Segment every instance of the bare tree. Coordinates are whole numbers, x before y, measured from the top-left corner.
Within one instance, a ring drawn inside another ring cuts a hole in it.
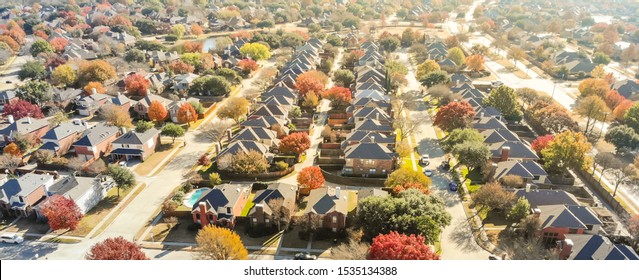
[[[405,109],[410,110],[414,109],[417,103],[416,100],[420,98],[419,95],[420,93],[417,91],[406,91],[408,92],[403,92],[400,94],[396,95],[393,101],[394,101],[395,106],[395,110],[398,114],[402,114],[402,113]]]
[[[227,129],[230,128],[230,124],[224,121],[220,121],[214,124],[212,123],[207,124],[204,129],[200,132],[200,136],[212,142],[218,143],[221,146],[224,138],[226,134]]]
[[[271,214],[271,218],[275,221],[279,231],[281,231],[283,226],[284,230],[286,230],[290,223],[291,219],[291,215],[296,209],[288,209],[285,204],[285,200],[282,198],[278,198],[276,199],[272,199],[267,202],[267,204],[270,208],[272,213]]]
[[[599,152],[594,158],[593,171],[593,175],[596,168],[598,164],[601,168],[601,174],[599,180],[600,183],[602,178],[602,177],[605,171],[610,168],[619,168],[623,166],[623,163],[613,154],[609,152]]]
[[[414,133],[418,132],[417,127],[417,123],[411,121],[410,119],[402,117],[397,117],[399,118],[396,118],[393,124],[393,128],[399,130],[400,135],[400,142],[407,138]]]
[[[313,213],[309,213],[304,215],[303,215],[299,222],[302,231],[307,233],[311,233],[317,231],[321,226],[321,219],[319,215]]]
[[[81,172],[85,163],[85,161],[78,157],[73,157],[73,158],[69,160],[66,167],[75,172]]]
[[[512,237],[504,239],[500,243],[500,249],[505,252],[510,259],[515,260],[551,260],[558,259],[559,255],[556,250],[550,250],[546,249],[541,240],[537,238],[529,239]]]
[[[11,174],[14,174],[16,169],[19,167],[23,160],[19,157],[13,156],[6,154],[1,156],[0,157],[0,168],[8,170]]]
[[[628,165],[622,168],[615,168],[610,170],[609,173],[611,176],[611,180],[614,185],[613,197],[615,197],[619,186],[622,184],[630,184],[639,181],[639,174],[637,168],[632,165]]]
[[[347,243],[343,243],[338,246],[331,249],[331,255],[332,259],[337,260],[364,260],[367,258],[370,247],[368,244],[361,242],[352,240]]]

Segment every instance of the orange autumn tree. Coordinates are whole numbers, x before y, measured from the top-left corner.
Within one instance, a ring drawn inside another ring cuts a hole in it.
[[[633,102],[630,100],[624,100],[618,105],[616,107],[613,111],[613,116],[616,120],[620,121],[624,120],[625,115],[628,110],[633,106]]]
[[[189,123],[196,121],[198,117],[198,115],[196,111],[190,103],[186,103],[179,107],[177,114],[178,122],[182,124],[187,123],[191,124]]]
[[[336,86],[322,93],[322,98],[330,100],[333,106],[345,106],[349,104],[350,104],[352,97],[351,92],[349,88],[342,87],[338,87]]]
[[[7,154],[16,157],[21,157],[22,155],[22,153],[19,148],[17,144],[13,143],[11,143],[4,147],[3,152],[5,154]]]
[[[479,54],[475,54],[470,56],[465,59],[466,64],[469,69],[475,71],[482,71],[484,68],[484,58],[483,56]]]
[[[65,49],[65,48],[69,43],[70,42],[66,39],[61,37],[58,37],[51,39],[49,42],[52,47],[57,51],[55,52],[62,53]]]
[[[185,74],[194,72],[195,69],[196,68],[182,61],[178,60],[171,62],[168,66],[169,69],[175,74]]]
[[[302,169],[298,174],[297,178],[297,182],[300,186],[300,194],[304,195],[308,195],[311,190],[319,188],[323,186],[325,182],[325,180],[320,168],[316,166],[310,166]]]
[[[106,90],[100,82],[89,82],[83,89],[86,94],[89,95],[93,94],[93,89],[95,89],[98,94],[103,94],[107,91]]]
[[[303,132],[299,132],[297,133],[293,133],[283,138],[280,143],[279,148],[280,152],[287,154],[292,154],[300,155],[310,148],[311,142],[309,137],[307,133]]]
[[[197,53],[202,52],[203,48],[203,44],[202,42],[192,41],[188,41],[184,43],[182,47],[183,52],[188,53]]]
[[[146,96],[148,88],[150,87],[150,81],[143,76],[139,74],[132,74],[134,75],[129,75],[125,80],[125,85],[128,93],[132,95]]]
[[[192,24],[191,27],[191,34],[198,36],[204,34],[203,29],[200,25],[196,24]]]
[[[328,80],[327,76],[323,73],[317,70],[313,70],[301,74],[297,77],[296,81],[295,86],[302,96],[304,96],[309,92],[323,92],[326,84],[327,84]]]
[[[150,120],[156,122],[160,122],[164,121],[167,117],[168,113],[165,107],[158,101],[152,101],[149,107],[148,112],[148,116]]]

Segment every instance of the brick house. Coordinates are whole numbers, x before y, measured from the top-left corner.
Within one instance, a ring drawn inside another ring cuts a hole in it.
[[[295,208],[295,202],[298,186],[282,183],[276,183],[268,186],[268,188],[263,190],[257,191],[252,202],[255,205],[249,210],[248,215],[251,227],[265,227],[269,228],[273,227],[277,228],[278,221],[273,217],[273,212],[275,210],[270,207],[269,203],[276,199],[283,199],[282,210],[282,214],[287,216],[286,220],[290,218]]]
[[[18,178],[10,179],[0,187],[0,207],[3,215],[28,217],[32,214],[33,208],[47,197],[48,188],[54,183],[54,177],[47,174],[41,174],[29,173]]]
[[[344,150],[346,162],[342,170],[342,175],[347,176],[374,177],[385,177],[394,170],[395,157],[394,153],[389,150],[386,145],[375,143],[374,140],[370,143],[362,143],[349,146]]]
[[[39,142],[42,137],[46,134],[49,129],[49,125],[47,119],[37,119],[29,117],[25,117],[14,121],[12,116],[8,116],[9,125],[0,131],[0,135],[2,135],[5,142],[11,142],[15,140],[15,137],[19,135],[24,136],[28,139],[32,139]]]
[[[112,143],[120,135],[118,127],[112,126],[108,126],[103,124],[99,124],[87,130],[86,129],[84,136],[77,141],[72,145],[75,150],[76,156],[79,157],[88,162],[92,162],[108,153],[111,149]]]
[[[203,226],[211,224],[224,227],[233,228],[235,224],[237,216],[240,216],[243,209],[248,200],[251,190],[250,185],[232,184],[222,184],[215,187],[202,195],[200,199],[193,205],[191,213],[193,218],[193,222]]]
[[[143,161],[155,152],[156,147],[159,141],[160,132],[157,128],[153,128],[141,133],[134,131],[130,131],[124,134],[111,143],[113,148],[110,153],[110,157],[121,160],[129,160],[133,158],[138,158]]]
[[[38,150],[47,150],[53,152],[55,156],[61,156],[66,154],[74,143],[79,139],[87,128],[85,122],[78,120],[74,120],[74,121],[62,123],[47,132],[41,139],[43,144]]]
[[[553,244],[558,240],[564,240],[566,234],[598,234],[603,232],[602,226],[602,222],[590,208],[584,206],[572,205],[545,205],[532,209],[533,216],[538,218],[541,224],[541,228],[538,234],[542,237],[544,241]]]
[[[312,189],[309,195],[307,207],[304,213],[306,215],[318,215],[320,219],[321,228],[328,229],[334,232],[344,229],[346,225],[346,218],[348,214],[347,205],[347,193],[342,193],[339,187],[333,188],[325,188]]]
[[[137,102],[133,108],[133,109],[137,114],[137,118],[144,119],[148,119],[148,110],[150,105],[153,101],[157,101],[161,103],[165,108],[168,112],[169,105],[174,101],[154,94],[150,94],[150,92],[147,92],[147,95],[142,99]]]

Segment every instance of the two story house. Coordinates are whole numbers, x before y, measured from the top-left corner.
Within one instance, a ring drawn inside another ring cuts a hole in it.
[[[103,124],[99,124],[85,131],[84,136],[82,137],[72,145],[75,150],[76,156],[79,157],[88,162],[92,162],[108,153],[111,149],[112,143],[120,135],[118,127],[112,126],[108,126]]]
[[[590,208],[584,206],[572,205],[548,205],[536,207],[532,209],[534,217],[538,218],[541,224],[541,228],[538,234],[541,236],[544,241],[553,243],[558,240],[564,240],[566,234],[598,234],[603,232],[602,226],[602,222]]]
[[[342,174],[345,176],[372,177],[385,177],[392,172],[394,168],[395,158],[395,154],[385,145],[373,142],[367,143],[362,143],[349,146],[344,150],[345,156],[345,164],[342,170]]]
[[[37,119],[29,117],[25,117],[18,120],[14,120],[12,116],[7,116],[10,124],[6,127],[0,130],[0,134],[4,139],[5,142],[13,142],[18,135],[24,136],[29,139],[33,139],[38,143],[42,137],[49,129],[49,125],[47,119]]]
[[[252,202],[254,206],[248,212],[248,217],[252,228],[278,228],[279,219],[289,220],[295,209],[295,200],[297,196],[297,186],[283,183],[276,183],[268,186],[267,189],[257,191]],[[281,199],[281,204],[274,202]],[[278,207],[273,210],[273,206]],[[279,211],[279,213],[274,213],[274,211]]]
[[[124,134],[111,143],[113,148],[109,155],[116,160],[122,160],[139,159],[143,161],[155,152],[156,147],[159,141],[160,131],[154,127],[144,132],[129,131]]]
[[[83,133],[87,128],[87,123],[79,120],[73,120],[73,121],[61,123],[57,126],[49,131],[41,138],[43,145],[38,149],[43,150],[47,150],[53,152],[55,156],[61,156],[66,154],[74,143],[83,135]]]
[[[222,184],[215,187],[202,195],[200,199],[193,205],[192,210],[193,222],[205,226],[211,224],[224,227],[233,228],[236,221],[236,217],[240,216],[243,209],[249,198],[251,190],[250,185],[234,184]]]
[[[307,206],[303,215],[318,215],[320,219],[320,227],[336,232],[337,232],[345,228],[346,224],[346,218],[348,214],[347,206],[348,202],[346,191],[343,194],[339,187],[333,188],[325,187],[311,190],[308,199]]]
[[[29,217],[33,212],[33,208],[46,198],[49,187],[54,184],[54,177],[47,174],[42,174],[28,173],[18,178],[10,179],[0,187],[0,207],[3,215]]]

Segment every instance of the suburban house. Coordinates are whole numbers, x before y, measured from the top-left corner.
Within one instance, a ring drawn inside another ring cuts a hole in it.
[[[179,100],[171,102],[167,107],[166,105],[169,115],[169,116],[172,122],[177,123],[178,123],[178,111],[181,106],[187,103],[199,103],[200,99],[192,97],[191,97],[187,99],[183,98]]]
[[[314,214],[320,217],[321,228],[333,230],[333,232],[337,232],[345,228],[346,224],[346,218],[348,214],[347,205],[348,203],[347,192],[342,193],[339,187],[331,188],[325,187],[311,190],[308,198],[308,202],[304,214],[309,216]]]
[[[154,94],[150,94],[146,93],[148,94],[142,99],[138,101],[135,105],[133,110],[137,113],[137,118],[148,119],[148,110],[150,106],[153,101],[157,101],[165,107],[168,112],[168,107],[173,101],[169,99]]]
[[[394,170],[395,157],[394,153],[384,145],[373,141],[370,143],[364,143],[348,146],[344,151],[345,164],[342,170],[342,174],[346,176],[377,177],[385,177]]]
[[[285,130],[287,135],[289,129],[286,125],[288,120],[270,116],[259,116],[255,118],[250,118],[240,124],[240,128],[253,127],[259,127],[271,129],[275,126],[280,126]]]
[[[173,90],[178,91],[188,91],[192,83],[195,79],[199,77],[200,76],[192,73],[188,73],[186,74],[181,74],[174,77],[173,82]],[[206,94],[209,95],[211,94]]]
[[[83,89],[67,88],[59,88],[55,87],[51,90],[53,91],[52,97],[53,101],[58,107],[65,108],[70,104],[75,101],[82,95],[84,91]]]
[[[639,256],[630,246],[623,244],[615,244],[606,237],[601,235],[569,234],[566,234],[564,240],[558,242],[559,255],[560,259],[575,260],[639,260]]]
[[[611,89],[615,89],[618,93],[626,98],[631,100],[635,100],[639,99],[639,84],[634,80],[630,80],[626,79],[626,80],[617,81],[615,82],[611,85]]]
[[[357,124],[363,121],[370,119],[376,120],[383,124],[392,124],[393,119],[388,113],[380,108],[374,107],[364,107],[357,110],[352,113],[352,118],[348,122],[352,124]]]
[[[101,94],[97,93],[93,88],[93,94],[89,95],[85,95],[76,101],[77,110],[79,115],[84,116],[91,116],[98,111],[100,107],[104,105],[111,99],[111,95]]]
[[[266,128],[258,127],[246,127],[237,133],[229,142],[242,141],[253,141],[261,143],[266,145],[270,147],[277,147],[280,141],[277,137],[277,133],[274,131]]]
[[[16,136],[20,135],[25,137],[29,139],[33,139],[37,141],[49,130],[49,122],[45,119],[37,119],[29,117],[25,117],[14,121],[13,116],[7,116],[7,117],[10,124],[6,127],[0,130],[0,135],[2,135],[5,142],[11,142],[15,140]]]
[[[541,224],[541,229],[538,234],[547,242],[553,242],[565,239],[565,234],[597,234],[603,231],[602,227],[603,223],[592,210],[585,206],[571,205],[545,205],[532,208],[533,216],[538,218]]]
[[[112,150],[110,153],[111,157],[117,160],[129,160],[135,158],[143,161],[154,153],[160,137],[160,131],[154,127],[144,132],[129,131],[124,134],[112,142]]]
[[[525,183],[534,183],[545,184],[550,183],[547,177],[548,175],[541,165],[534,161],[527,160],[525,161],[503,161],[496,163],[494,167],[495,171],[493,177],[493,179],[498,181],[508,175],[517,176],[521,177]]]
[[[388,149],[393,150],[396,144],[396,137],[391,137],[381,133],[368,131],[358,130],[354,130],[349,133],[344,141],[343,140],[341,146],[343,150],[350,145],[354,145],[362,143],[377,143],[385,145]]]
[[[267,189],[257,191],[252,202],[254,206],[250,209],[247,215],[249,219],[251,227],[277,227],[278,219],[283,215],[287,216],[284,219],[288,220],[295,210],[295,200],[297,196],[297,186],[283,183],[276,183],[268,186]],[[273,214],[274,211],[278,211],[278,209],[272,209],[273,203],[271,202],[277,199],[281,199],[282,201],[280,213]]]
[[[54,176],[46,174],[28,173],[20,177],[8,180],[7,182],[0,187],[0,206],[3,215],[29,217],[32,213],[34,207],[46,198],[49,187],[54,183]]]
[[[149,80],[150,84],[150,88],[157,94],[164,92],[165,88],[170,85],[171,85],[171,79],[170,77],[167,73],[163,72],[161,73],[152,73],[145,76],[147,80]]]
[[[253,141],[235,141],[230,143],[227,147],[218,154],[217,159],[218,168],[221,170],[225,170],[228,169],[231,163],[231,156],[242,152],[247,153],[252,150],[260,153],[269,161],[267,162],[272,162],[273,154],[269,152],[269,146],[265,144],[259,142]]]
[[[71,175],[60,179],[53,184],[48,191],[50,195],[57,194],[73,199],[80,209],[81,213],[85,214],[98,204],[106,195],[109,189],[115,186],[114,181],[109,177],[104,176],[94,177],[79,177]]]
[[[87,123],[79,120],[73,120],[73,121],[61,123],[57,126],[46,133],[41,139],[43,145],[38,149],[43,150],[47,150],[53,152],[55,156],[61,156],[67,153],[75,141],[79,139],[87,128]]]
[[[236,217],[240,216],[243,209],[249,198],[251,190],[250,185],[232,184],[222,184],[215,187],[202,195],[202,197],[193,205],[192,210],[193,222],[203,226],[211,224],[224,227],[233,228],[235,224]]]
[[[99,124],[85,131],[84,136],[77,141],[72,145],[75,150],[76,156],[79,157],[88,162],[92,162],[108,153],[111,149],[112,143],[119,135],[119,129],[114,126],[108,126],[103,124]]]
[[[177,52],[173,51],[161,51],[157,50],[155,51],[151,51],[146,54],[148,58],[153,64],[154,65],[164,63],[169,63],[173,61],[177,60],[181,57],[180,56]]]
[[[491,157],[494,162],[497,162],[510,160],[523,161],[527,160],[531,161],[540,160],[536,153],[527,145],[520,141],[505,141],[503,142],[493,143],[488,146],[490,151],[492,155]]]
[[[526,199],[530,204],[532,208],[540,206],[551,205],[580,205],[578,199],[572,194],[562,190],[536,189],[525,188],[527,189],[518,189],[514,191],[516,197],[520,198],[522,197]]]

